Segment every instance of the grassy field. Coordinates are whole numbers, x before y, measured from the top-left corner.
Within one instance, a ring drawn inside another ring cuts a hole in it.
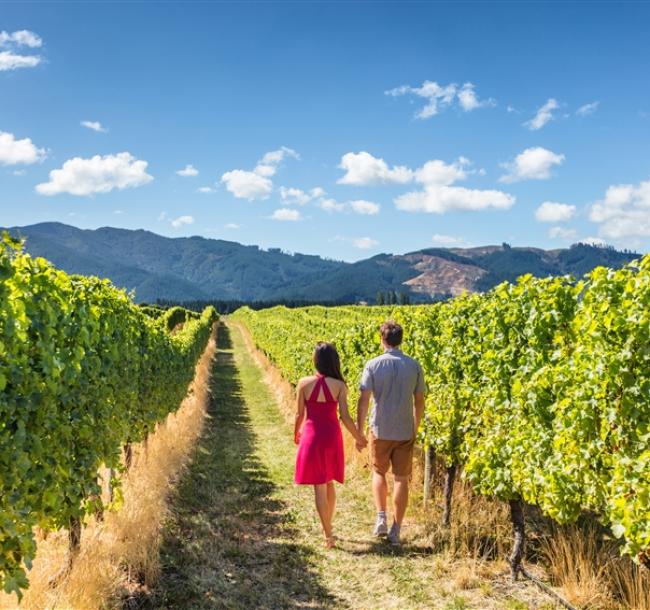
[[[161,556],[162,575],[147,604],[151,608],[380,608],[501,609],[505,610],[548,609],[556,607],[526,583],[511,584],[502,563],[453,560],[446,554],[435,550],[422,534],[422,528],[413,517],[404,524],[404,545],[398,550],[372,538],[373,513],[367,468],[352,468],[345,486],[339,486],[339,503],[334,525],[340,544],[335,550],[323,549],[320,529],[314,509],[311,488],[293,485],[294,448],[290,425],[247,348],[238,326],[221,327],[218,337],[218,353],[211,384],[212,397],[205,432],[196,447],[193,461],[172,498],[172,516],[165,527]]]

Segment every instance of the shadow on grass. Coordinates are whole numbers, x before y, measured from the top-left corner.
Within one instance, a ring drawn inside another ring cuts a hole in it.
[[[146,604],[148,608],[178,608],[189,609],[230,608],[326,608],[345,607],[320,584],[311,552],[307,547],[295,543],[295,531],[286,504],[273,497],[276,487],[265,467],[255,455],[255,436],[247,410],[244,392],[231,350],[232,344],[228,329],[222,325],[218,332],[218,349],[213,366],[209,418],[188,470],[185,474],[172,501],[172,515],[165,527],[161,553],[162,571],[159,582]]]
[[[395,546],[384,540],[360,541],[341,539],[340,549],[349,554],[356,556],[373,556],[371,555],[408,557],[419,556],[429,556],[434,554],[434,549],[430,546],[420,545],[403,542],[399,545]]]

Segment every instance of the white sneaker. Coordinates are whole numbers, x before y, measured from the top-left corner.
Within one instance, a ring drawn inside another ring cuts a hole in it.
[[[387,535],[388,540],[392,545],[397,546],[401,545],[400,534],[400,527],[394,522],[391,528]]]
[[[373,531],[373,535],[377,537],[386,537],[388,533],[387,522],[385,517],[378,516],[375,527]]]

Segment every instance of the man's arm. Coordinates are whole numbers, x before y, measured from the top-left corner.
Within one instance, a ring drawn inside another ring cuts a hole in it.
[[[414,410],[415,430],[414,434],[416,437],[423,416],[425,404],[424,397],[424,392],[414,392]]]
[[[417,435],[424,412],[425,405],[424,398],[426,391],[426,385],[423,372],[421,365],[417,362],[417,380],[414,392],[414,425],[415,423],[414,437]]]
[[[357,428],[360,434],[365,435],[365,429],[366,419],[368,414],[370,398],[372,394],[371,390],[361,390],[358,401],[357,406]]]

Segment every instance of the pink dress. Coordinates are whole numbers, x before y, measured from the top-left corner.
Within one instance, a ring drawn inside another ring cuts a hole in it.
[[[342,433],[338,418],[338,401],[334,399],[325,381],[325,377],[318,373],[316,382],[310,396],[306,401],[306,418],[301,435],[296,459],[295,482],[299,484],[324,484],[334,480],[344,483],[344,454]],[[322,387],[325,401],[321,402],[317,400]]]

